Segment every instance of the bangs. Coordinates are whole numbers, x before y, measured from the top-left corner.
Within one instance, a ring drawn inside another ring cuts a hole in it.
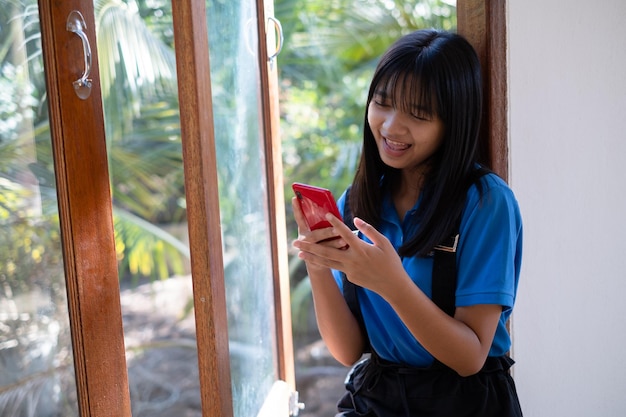
[[[436,99],[436,91],[430,77],[423,70],[423,68],[409,68],[412,63],[414,67],[418,64],[414,62],[406,65],[408,63],[400,63],[379,72],[379,78],[373,87],[372,93],[381,97],[389,105],[403,112],[422,118],[426,118],[430,119],[436,116],[440,116],[437,106]]]

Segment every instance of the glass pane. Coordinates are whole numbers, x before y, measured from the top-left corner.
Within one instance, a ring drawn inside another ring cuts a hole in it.
[[[268,222],[265,165],[262,142],[256,1],[207,1],[213,102],[218,166],[220,202],[224,248],[224,257],[235,417],[250,417],[258,413],[277,376],[275,361],[275,326],[273,286]]]
[[[119,263],[121,299],[132,411],[134,417],[201,417],[201,404],[186,217],[182,155],[171,7],[171,1],[155,1],[148,2],[95,1],[95,13],[99,64],[111,181],[116,247]]]
[[[36,2],[0,1],[0,414],[4,417],[32,416],[37,417],[77,416],[78,412],[59,223],[41,48],[39,20]]]

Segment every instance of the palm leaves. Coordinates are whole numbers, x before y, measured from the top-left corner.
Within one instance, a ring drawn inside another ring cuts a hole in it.
[[[449,29],[455,25],[454,7],[441,0],[402,1],[398,0],[336,0],[325,2],[309,2],[298,0],[276,1],[275,11],[286,31],[285,47],[279,62],[283,90],[282,105],[286,176],[302,181],[313,181],[334,189],[343,189],[353,173],[355,144],[360,142],[363,111],[368,82],[377,59],[392,42],[403,34],[421,27],[439,27]]]
[[[154,224],[166,224],[185,220],[184,189],[178,110],[175,59],[173,49],[148,27],[140,12],[139,4],[132,0],[96,0],[95,11],[100,75],[113,197],[117,248],[122,271],[128,271],[133,276],[140,275],[167,278],[173,273],[184,273],[183,258],[188,257],[188,248],[178,239]],[[151,11],[143,8],[144,14]]]
[[[352,176],[359,151],[363,113],[369,79],[378,58],[390,44],[403,34],[424,27],[451,29],[456,25],[454,3],[449,0],[334,0],[323,2],[313,2],[301,0],[275,0],[275,12],[281,21],[286,34],[285,46],[279,60],[280,75],[282,91],[281,103],[285,174],[288,183],[292,180],[316,183],[336,191],[344,189]]]
[[[169,33],[155,34],[145,23],[153,15],[171,16],[159,9],[156,1],[150,2],[152,9],[132,0],[98,0],[95,4],[95,12],[103,103],[112,187],[118,247],[124,248],[118,253],[122,275],[131,267],[145,275],[164,278],[174,273],[183,273],[182,265],[188,251],[180,241],[149,224],[166,224],[185,220],[183,177],[174,54]],[[2,174],[9,179],[17,175],[24,176],[23,169],[27,165],[38,180],[41,192],[54,191],[54,180],[49,127],[45,105],[45,91],[38,26],[38,12],[35,0],[19,1],[4,1],[0,16],[0,114],[0,166]],[[36,162],[30,164],[23,155],[36,155]],[[25,114],[32,118],[32,123],[26,123],[21,119]],[[32,150],[33,136],[37,144],[36,151]],[[135,243],[123,240],[132,235]]]
[[[176,93],[175,55],[172,48],[164,43],[156,34],[149,29],[139,13],[137,4],[132,0],[125,2],[121,0],[96,0],[95,5],[95,14],[100,68],[100,80],[107,124],[107,136],[112,140],[123,140],[124,132],[132,129],[128,122],[141,115],[142,106],[148,101],[165,97],[171,99]]]

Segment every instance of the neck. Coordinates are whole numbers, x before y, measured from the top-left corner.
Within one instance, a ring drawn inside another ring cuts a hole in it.
[[[393,199],[396,210],[401,220],[403,220],[406,213],[414,207],[418,200],[424,185],[425,177],[427,170],[421,167],[423,169],[413,170],[403,170],[400,176],[400,180],[396,186],[393,195]]]

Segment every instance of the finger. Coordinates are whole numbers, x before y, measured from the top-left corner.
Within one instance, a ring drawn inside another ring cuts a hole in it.
[[[346,241],[340,237],[336,235],[335,234],[332,238],[328,239],[318,242],[320,244],[327,247],[331,248],[340,249],[344,249],[349,246],[348,245]]]
[[[369,239],[374,245],[379,246],[383,244],[387,239],[371,225],[363,220],[355,216],[354,221],[355,227]]]
[[[298,257],[308,263],[335,269],[341,269],[342,263],[341,258],[338,254],[338,249],[325,246],[304,241],[297,242],[294,242],[294,246],[299,250]]]
[[[311,231],[299,231],[297,239],[291,244],[297,247],[294,243],[298,241],[304,241],[317,244],[331,248],[344,248],[347,244],[335,231],[333,227],[326,227],[328,228],[318,229]]]
[[[353,243],[359,240],[356,236],[356,231],[351,230],[348,226],[344,224],[342,220],[330,213],[327,213],[325,218],[330,222],[333,227],[334,233],[344,239],[349,246],[352,241]]]
[[[306,231],[310,231],[301,209],[299,200],[295,197],[292,197],[292,205],[294,214],[294,218],[298,226],[298,233],[301,234]]]
[[[297,197],[292,197],[291,202],[292,202],[293,212],[297,222],[299,219],[304,220],[303,214],[302,213],[300,203]]]
[[[336,269],[341,269],[342,264],[335,260],[319,256],[313,253],[304,251],[300,251],[298,254],[298,258],[306,262],[307,265],[314,265],[318,267],[322,267]]]

